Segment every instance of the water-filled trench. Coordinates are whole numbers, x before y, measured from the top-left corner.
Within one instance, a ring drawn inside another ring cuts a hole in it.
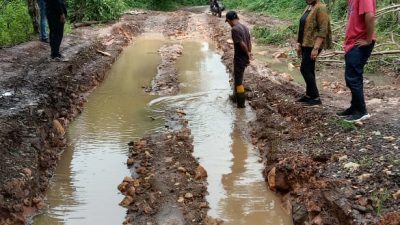
[[[258,162],[259,158],[257,152],[247,139],[248,122],[254,119],[254,114],[248,106],[246,110],[237,110],[227,97],[230,92],[229,75],[212,45],[203,41],[185,41],[181,43],[184,48],[182,57],[178,61],[177,65],[181,87],[180,95],[159,97],[150,95],[144,92],[142,87],[149,85],[161,60],[157,50],[163,45],[171,42],[158,35],[147,34],[141,37],[131,46],[125,49],[110,71],[107,80],[91,94],[83,112],[70,126],[68,130],[70,146],[64,153],[53,178],[47,197],[48,206],[43,213],[34,218],[33,225],[51,225],[55,224],[70,225],[78,224],[99,225],[121,224],[127,211],[118,205],[122,198],[116,188],[123,177],[130,174],[125,164],[127,157],[127,144],[130,140],[164,130],[163,111],[168,107],[180,107],[186,112],[194,140],[194,155],[208,172],[208,200],[210,207],[209,215],[225,220],[224,224],[237,225],[286,225],[291,224],[290,216],[283,210],[279,198],[267,189],[262,173],[263,165]]]

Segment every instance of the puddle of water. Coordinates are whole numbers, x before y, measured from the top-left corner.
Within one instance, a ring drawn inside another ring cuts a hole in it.
[[[69,127],[68,134],[72,145],[66,150],[56,170],[48,195],[48,208],[45,213],[34,218],[34,225],[72,225],[93,224],[100,225],[121,224],[127,210],[118,205],[122,198],[118,192],[117,187],[123,177],[130,174],[124,164],[127,158],[127,143],[136,137],[141,137],[146,133],[150,133],[164,126],[163,121],[152,121],[148,116],[150,111],[146,104],[154,98],[143,92],[142,86],[148,85],[156,72],[156,68],[160,61],[157,51],[163,43],[162,39],[152,36],[141,38],[132,46],[124,50],[120,58],[113,66],[107,79],[101,86],[94,91],[89,98],[84,111]]]
[[[221,62],[220,56],[207,43],[195,42],[184,42],[184,54],[177,64],[180,75],[180,80],[183,84],[181,95],[170,97],[164,97],[151,102],[152,107],[162,107],[162,105],[171,105],[185,109],[194,140],[194,154],[208,172],[208,190],[209,194],[207,198],[211,208],[209,212],[210,216],[223,219],[227,225],[287,225],[292,224],[290,216],[285,213],[281,206],[280,199],[273,193],[268,190],[262,174],[262,164],[258,163],[258,156],[256,150],[251,145],[242,131],[246,129],[248,122],[254,118],[254,113],[248,108],[244,110],[237,110],[227,97],[231,92],[228,74],[225,67]]]
[[[162,129],[164,124],[162,120],[151,121],[148,116],[158,113],[158,118],[163,118],[161,112],[167,107],[181,107],[186,111],[192,133],[194,137],[195,155],[203,166],[208,170],[209,194],[207,198],[211,206],[210,215],[225,220],[227,225],[287,225],[291,224],[290,218],[281,207],[279,198],[267,189],[262,173],[262,164],[258,163],[257,153],[246,138],[245,132],[248,122],[255,117],[251,109],[238,110],[229,102],[227,96],[231,92],[228,75],[219,55],[206,43],[198,42],[184,42],[184,53],[178,64],[182,91],[181,95],[156,99],[142,91],[142,86],[148,85],[156,72],[156,68],[160,61],[157,50],[167,41],[151,36],[141,38],[131,47],[126,49],[113,67],[108,78],[90,97],[84,111],[69,128],[71,146],[64,154],[55,174],[48,196],[48,208],[45,213],[34,218],[34,225],[57,225],[94,224],[99,225],[120,224],[127,211],[118,205],[122,197],[116,188],[123,177],[129,174],[125,166],[127,151],[126,143],[135,138]]]

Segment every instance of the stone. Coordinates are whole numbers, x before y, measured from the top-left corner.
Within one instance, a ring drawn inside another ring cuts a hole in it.
[[[135,181],[134,180],[132,177],[126,176],[123,181],[124,182],[130,183]]]
[[[288,191],[290,188],[286,180],[286,178],[284,174],[277,171],[276,167],[275,167],[268,173],[268,177],[267,175],[269,187],[272,191]]]
[[[366,174],[363,174],[359,176],[358,175],[358,180],[361,182],[363,182],[371,178],[372,174],[368,173],[364,173]]]
[[[284,81],[289,82],[294,80],[294,79],[290,74],[286,73],[283,73],[279,75],[281,76],[281,77]]]
[[[224,221],[220,219],[216,219],[209,216],[207,216],[204,221],[204,225],[219,225],[224,223]]]
[[[383,137],[383,139],[389,142],[393,142],[396,141],[396,138],[392,136],[385,136],[387,137]]]
[[[348,158],[348,156],[346,155],[342,156],[341,156],[338,158],[339,162],[344,161],[346,161]]]
[[[382,135],[381,134],[381,132],[379,131],[373,131],[372,134],[378,136]]]
[[[129,188],[127,192],[127,195],[133,197],[135,197],[136,193],[136,188],[132,186],[130,187]]]
[[[267,179],[269,187],[272,191],[276,191],[276,184],[275,179],[276,171],[276,167],[273,168],[268,172]]]
[[[127,207],[133,203],[134,201],[134,200],[131,196],[127,196],[118,204],[123,207]]]
[[[128,182],[123,182],[118,186],[118,190],[123,193],[126,191],[128,184]]]
[[[275,59],[282,58],[288,58],[288,55],[284,52],[277,52],[273,54],[273,56]]]
[[[185,196],[185,198],[189,199],[193,198],[193,194],[191,193],[186,193]]]
[[[54,121],[53,119],[53,127],[56,131],[58,135],[63,136],[65,135],[65,130],[64,128],[61,124],[56,118]]]
[[[305,205],[300,203],[294,203],[293,207],[292,208],[292,217],[294,225],[304,225],[308,218],[308,213]]]
[[[42,198],[38,197],[36,197],[32,199],[33,204],[37,205],[38,204],[43,201]]]
[[[183,167],[178,167],[178,171],[183,172],[181,173],[185,173],[188,171]]]
[[[128,166],[132,166],[134,164],[134,160],[131,158],[130,157],[127,161],[127,164]]]
[[[208,177],[207,171],[200,165],[199,165],[196,170],[195,179],[197,180],[202,179]]]
[[[28,168],[24,168],[23,170],[24,174],[28,177],[31,177],[32,175],[32,171]]]
[[[320,215],[317,216],[312,220],[311,225],[323,225],[323,223],[322,219]]]
[[[393,198],[396,200],[399,200],[400,198],[400,190],[397,191],[397,192],[393,194]]]
[[[183,203],[184,202],[184,198],[183,197],[179,197],[177,201],[179,203]]]
[[[344,166],[344,168],[349,170],[351,172],[357,171],[359,169],[360,165],[356,163],[350,162],[348,164],[347,162]]]
[[[140,168],[136,169],[136,173],[139,174],[145,174],[147,171],[145,167],[138,167]]]

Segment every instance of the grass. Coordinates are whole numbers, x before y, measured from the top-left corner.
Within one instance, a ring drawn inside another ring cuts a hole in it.
[[[349,132],[357,129],[356,128],[356,127],[354,123],[346,121],[347,120],[341,119],[336,119],[338,120],[334,120],[333,123],[334,124],[342,128],[344,131]]]
[[[383,211],[383,204],[391,197],[391,193],[386,189],[382,189],[384,190],[377,191],[373,193],[371,198],[372,200],[373,206],[378,216],[381,216]]]
[[[296,34],[296,26],[292,26],[276,28],[265,27],[256,26],[253,30],[253,34],[257,41],[264,44],[282,44],[284,43],[294,35]]]

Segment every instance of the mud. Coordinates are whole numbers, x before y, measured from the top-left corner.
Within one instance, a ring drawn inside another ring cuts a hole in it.
[[[347,106],[349,94],[341,81],[332,85],[332,81],[328,81],[322,95],[324,106],[316,108],[304,108],[293,101],[305,91],[302,87],[275,73],[264,62],[256,61],[247,69],[245,83],[248,93],[249,104],[257,113],[256,121],[252,122],[251,138],[263,157],[265,168],[264,174],[271,189],[279,192],[288,203],[287,208],[293,212],[294,224],[399,224],[400,199],[395,195],[400,189],[399,137],[400,125],[398,112],[400,101],[398,77],[392,84],[381,85],[374,82],[366,83],[367,104],[374,117],[362,124],[350,125],[335,117],[333,113]],[[196,15],[185,10],[171,13],[152,12],[127,14],[114,24],[98,27],[79,28],[65,38],[62,47],[68,62],[52,62],[48,60],[49,47],[38,42],[31,42],[10,48],[0,50],[0,122],[2,126],[0,133],[1,148],[0,153],[0,224],[25,224],[27,217],[45,206],[43,200],[58,159],[68,142],[65,136],[65,128],[82,110],[86,97],[105,77],[106,73],[124,47],[131,43],[138,34],[147,31],[165,34],[174,40],[186,39],[195,28],[188,23],[196,21]],[[130,144],[129,164],[133,175],[126,178],[119,188],[126,197],[121,203],[129,209],[125,224],[217,224],[221,222],[206,217],[207,205],[205,198],[205,175],[196,178],[198,164],[191,154],[193,148],[189,130],[186,126],[184,112],[176,111],[166,117],[175,122],[168,133],[148,137]],[[228,25],[222,20],[210,16],[206,22],[213,28],[211,34],[223,55],[222,60],[232,71],[233,48]],[[262,21],[273,26],[283,23],[270,18],[246,14],[250,26]],[[166,83],[170,94],[174,93],[175,78]],[[209,34],[198,28],[197,32]],[[166,58],[169,64],[175,60]],[[169,75],[176,72],[167,70]]]
[[[398,162],[399,148],[399,124],[398,108],[399,86],[394,83],[382,85],[366,81],[367,104],[373,117],[367,122],[354,125],[346,123],[334,116],[335,112],[347,107],[349,95],[341,79],[335,87],[329,84],[322,92],[323,106],[315,108],[305,108],[293,102],[304,92],[304,88],[271,70],[265,62],[255,60],[247,70],[245,76],[245,87],[252,91],[247,93],[250,106],[256,110],[257,118],[252,124],[252,139],[264,158],[265,168],[264,175],[271,189],[282,194],[283,198],[288,200],[288,209],[292,211],[294,224],[399,224],[399,199],[392,196],[400,189],[399,184],[400,166]],[[213,17],[208,18],[213,30],[215,42],[223,53],[222,58],[228,69],[232,70],[233,48],[231,44],[229,28],[221,21]],[[261,19],[273,25],[274,21],[269,22],[269,17]],[[243,22],[249,25],[253,20],[246,21],[246,15]],[[344,87],[340,93],[336,86]]]
[[[153,95],[175,95],[179,92],[179,88],[178,73],[176,67],[177,59],[182,55],[183,51],[183,46],[179,44],[175,44],[171,45],[165,45],[160,48],[158,52],[161,57],[162,63],[158,66],[156,75],[152,82],[151,87],[145,89],[146,92],[150,92]]]
[[[10,48],[0,50],[1,63],[0,67],[1,75],[0,122],[2,126],[0,133],[1,150],[0,155],[2,162],[0,166],[0,224],[24,224],[27,216],[44,207],[43,199],[57,162],[67,143],[65,135],[65,129],[71,120],[82,111],[87,94],[104,79],[106,73],[123,48],[130,43],[137,34],[141,33],[140,27],[148,15],[126,15],[118,22],[102,27],[90,27],[78,29],[64,39],[62,50],[69,62],[50,62],[48,56],[50,51],[49,47],[39,42],[31,42]],[[108,53],[106,55],[99,53],[99,51]]]
[[[184,112],[179,111],[167,111],[166,116],[168,131],[164,133],[152,136],[130,143],[130,149],[128,163],[130,169],[132,173],[132,177],[126,177],[119,187],[119,189],[126,197],[122,200],[121,205],[128,208],[128,216],[124,223],[125,224],[204,224],[207,214],[208,204],[205,199],[207,187],[206,178],[208,173],[197,162],[192,155],[193,149],[192,139],[190,130],[187,125],[188,123],[184,116]]]

